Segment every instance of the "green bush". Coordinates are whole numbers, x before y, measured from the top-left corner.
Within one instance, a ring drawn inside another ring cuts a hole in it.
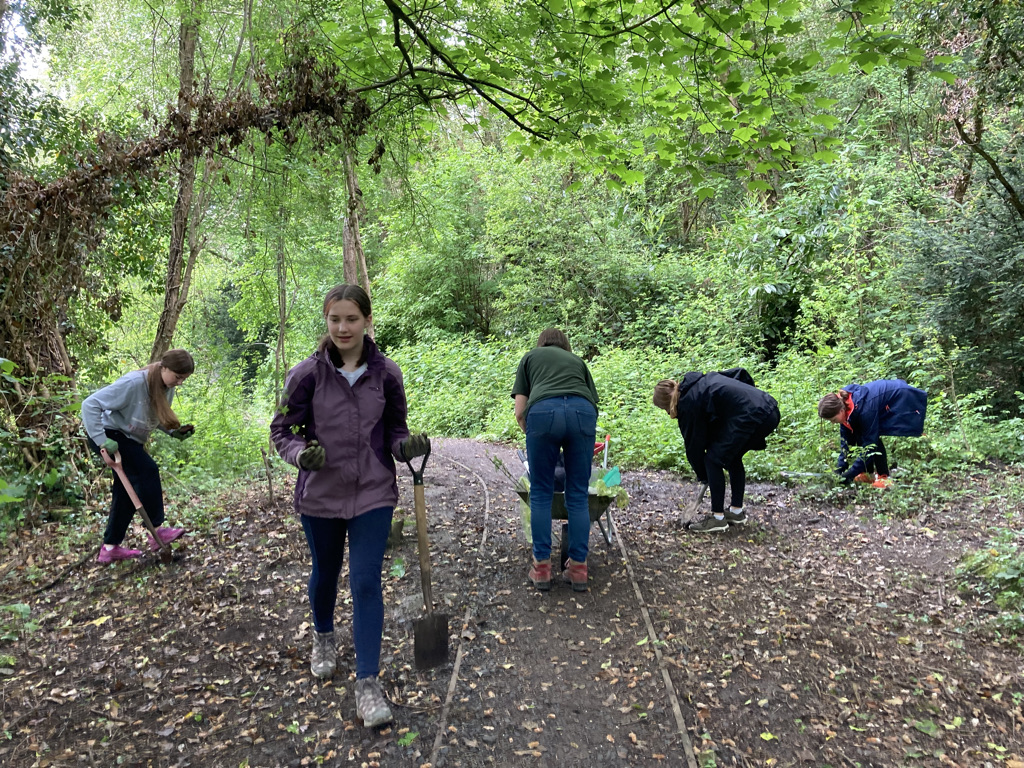
[[[610,463],[630,468],[647,467],[674,469],[688,473],[683,444],[676,422],[650,403],[654,385],[661,378],[677,378],[688,370],[712,371],[739,365],[748,368],[757,383],[780,403],[781,422],[766,451],[747,454],[750,477],[778,479],[782,471],[831,473],[838,450],[838,428],[817,417],[817,403],[821,396],[846,384],[908,374],[879,370],[876,360],[865,370],[856,364],[859,359],[850,346],[808,353],[786,348],[771,369],[752,357],[728,356],[710,340],[696,341],[683,354],[655,349],[603,349],[588,363],[600,395],[598,437],[612,435]],[[410,408],[410,426],[434,434],[522,442],[523,436],[515,422],[510,393],[519,359],[530,347],[440,335],[428,343],[405,346],[392,354],[403,369]],[[929,383],[930,400],[925,435],[919,438],[887,438],[887,448],[911,478],[939,477],[942,473],[974,464],[986,456],[1016,461],[1024,438],[1022,413],[994,415],[983,392],[954,398],[948,393],[939,377]]]
[[[964,589],[976,593],[984,599],[993,601],[1000,609],[1008,614],[1002,623],[1018,632],[1024,631],[1024,549],[1017,533],[1004,529],[997,538],[987,543],[985,547],[970,552],[965,555],[957,569]]]

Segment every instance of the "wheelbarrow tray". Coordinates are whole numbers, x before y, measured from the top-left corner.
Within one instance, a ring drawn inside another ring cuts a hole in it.
[[[591,524],[597,524],[607,545],[612,546],[613,542],[612,535],[611,502],[615,500],[615,496],[604,496],[591,493],[588,496],[589,515]],[[564,521],[568,519],[563,492],[554,492],[552,506],[552,519]],[[568,555],[568,540],[567,523],[563,523],[561,532],[560,553],[560,562],[564,571]],[[517,488],[516,492],[523,502],[529,505],[530,491]],[[606,517],[606,521],[602,521],[602,517]]]
[[[591,523],[600,522],[600,518],[604,515],[615,498],[614,496],[606,496],[590,493],[588,497],[589,514]],[[568,520],[564,492],[554,492],[552,503],[552,520]],[[525,503],[529,504],[530,498],[529,490],[516,489],[516,493]]]

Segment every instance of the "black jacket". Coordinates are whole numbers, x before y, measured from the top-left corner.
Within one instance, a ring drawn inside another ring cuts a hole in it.
[[[753,380],[743,368],[734,368],[727,371],[707,373],[691,372],[685,374],[679,386],[679,398],[677,406],[677,420],[685,443],[687,458],[699,480],[706,481],[705,459],[721,466],[727,466],[750,450],[762,450],[766,448],[765,438],[779,425],[779,412],[777,402],[767,393],[753,386]]]

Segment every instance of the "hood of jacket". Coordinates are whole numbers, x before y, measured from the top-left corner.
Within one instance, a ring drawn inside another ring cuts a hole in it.
[[[691,389],[706,375],[702,373],[695,371],[685,373],[678,387],[680,399],[684,397],[690,389]]]

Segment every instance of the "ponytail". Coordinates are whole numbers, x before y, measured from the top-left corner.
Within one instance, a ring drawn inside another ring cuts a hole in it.
[[[677,405],[679,398],[679,389],[678,384],[675,380],[669,379],[662,379],[655,385],[652,401],[654,405],[668,412],[671,417],[677,418]]]
[[[849,394],[843,390],[839,390],[838,392],[826,394],[819,402],[818,407],[818,414],[821,419],[830,419],[847,410],[847,406],[849,398]]]

